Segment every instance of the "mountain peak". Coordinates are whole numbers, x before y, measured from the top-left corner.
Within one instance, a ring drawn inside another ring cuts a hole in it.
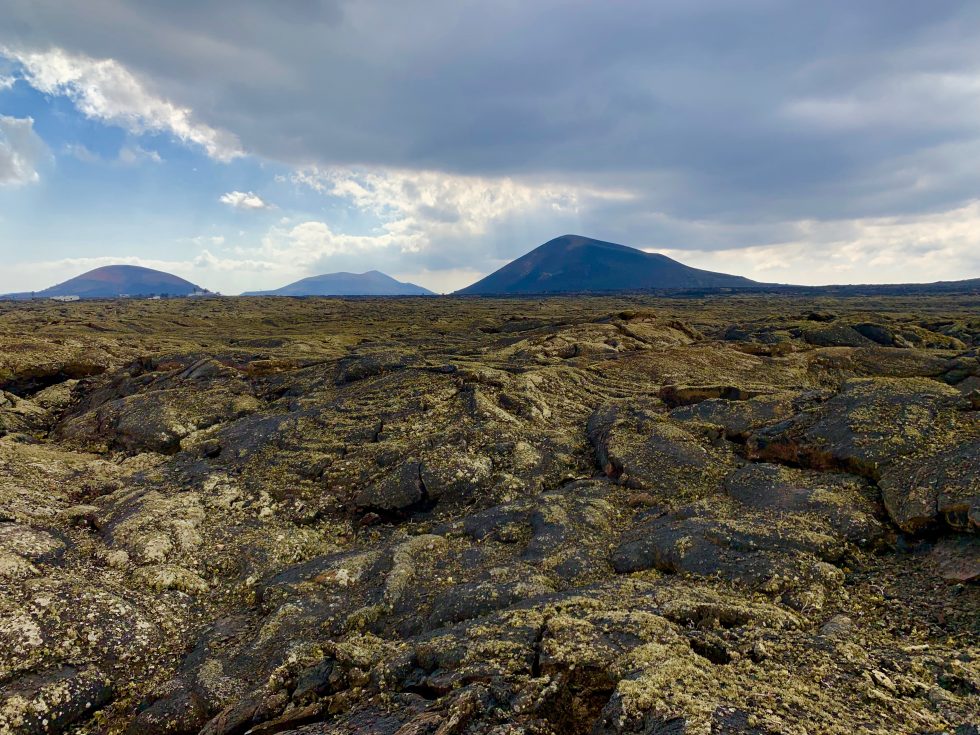
[[[174,296],[184,296],[204,290],[200,287],[173,274],[140,266],[119,264],[102,266],[44,290],[36,293],[37,297],[46,298],[60,296],[77,296],[81,298],[112,298],[126,295],[131,296],[143,296],[167,294]]]
[[[745,287],[756,285],[754,281],[742,277],[692,268],[661,254],[649,253],[623,245],[572,234],[566,234],[545,243],[478,282],[458,292],[462,294],[519,294],[627,291],[631,290]]]
[[[377,270],[372,270],[360,274],[345,272],[331,273],[308,277],[274,290],[242,293],[243,296],[359,296],[434,295],[429,290],[411,283],[401,282]]]

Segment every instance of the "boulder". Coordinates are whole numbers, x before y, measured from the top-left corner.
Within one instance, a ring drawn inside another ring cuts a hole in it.
[[[737,582],[749,588],[780,596],[793,606],[821,606],[826,592],[836,590],[843,581],[843,574],[833,564],[841,562],[847,552],[846,540],[815,528],[800,515],[788,515],[778,520],[767,514],[741,511],[714,501],[704,501],[649,520],[627,532],[612,554],[612,565],[619,574],[654,569],[673,574],[695,575],[704,578],[718,577]]]
[[[666,502],[697,498],[714,491],[735,460],[730,452],[690,433],[681,424],[647,408],[625,405],[608,405],[597,410],[589,419],[587,430],[600,467],[607,476],[625,486],[648,491]]]
[[[842,324],[836,324],[818,328],[803,329],[802,336],[804,341],[811,345],[822,347],[838,346],[843,347],[860,347],[874,344],[871,340],[853,328]]]
[[[359,354],[355,354],[343,359],[338,363],[335,381],[339,385],[355,382],[387,373],[403,370],[420,362],[418,356],[407,352],[392,350],[379,350]]]
[[[114,695],[112,682],[106,675],[97,669],[89,667],[79,669],[68,666],[64,666],[43,673],[30,675],[14,681],[0,689],[0,731],[28,735],[44,735],[70,732],[72,725],[88,718],[111,701]]]
[[[864,478],[846,474],[810,471],[755,462],[735,471],[725,481],[725,489],[729,496],[748,508],[777,515],[798,514],[806,516],[815,528],[825,529],[853,543],[869,546],[884,535],[884,529],[876,518],[879,504],[874,490]]]

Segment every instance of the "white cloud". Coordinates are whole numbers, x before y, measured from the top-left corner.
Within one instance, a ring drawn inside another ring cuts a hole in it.
[[[118,154],[117,160],[124,165],[134,165],[144,161],[148,161],[154,163],[162,163],[163,159],[157,151],[145,149],[137,144],[131,144],[122,147]]]
[[[13,87],[17,80],[15,77],[0,74],[0,92]]]
[[[149,161],[155,163],[162,163],[163,159],[158,152],[146,149],[136,144],[128,144],[123,146],[113,160],[104,158],[81,143],[73,143],[66,146],[65,152],[84,163],[116,163],[128,166],[132,166],[144,161]]]
[[[247,274],[259,272],[273,272],[287,270],[281,263],[254,259],[245,259],[222,257],[216,256],[206,249],[191,261],[192,267],[236,275]]]
[[[426,249],[436,242],[458,241],[487,234],[494,224],[511,217],[537,212],[575,214],[588,202],[600,199],[630,199],[632,195],[624,191],[604,190],[558,183],[520,181],[510,177],[490,177],[457,175],[436,171],[393,169],[356,169],[344,168],[322,169],[311,167],[299,171],[293,176],[295,181],[327,195],[346,199],[357,209],[374,216],[382,222],[381,231],[375,238],[382,245],[397,245],[403,252],[418,252]]]
[[[237,248],[236,255],[276,263],[305,275],[335,268],[335,263],[344,263],[343,269],[379,266],[386,261],[402,277],[440,292],[451,292],[486,275],[471,264],[487,260],[483,251],[496,226],[515,218],[523,220],[538,217],[575,217],[580,210],[599,200],[629,200],[633,196],[625,192],[543,182],[520,181],[509,177],[464,176],[432,171],[413,171],[394,169],[305,168],[295,173],[292,180],[330,197],[346,200],[352,209],[379,224],[364,235],[339,232],[330,223],[314,220],[295,222],[286,217],[268,231],[257,248]],[[252,193],[233,192],[238,200]]]
[[[201,235],[191,238],[189,238],[188,241],[200,246],[208,245],[219,246],[224,245],[226,240],[225,236],[221,235],[211,236]]]
[[[81,143],[72,143],[65,146],[65,152],[76,159],[85,163],[98,163],[103,162],[103,158]]]
[[[47,147],[33,129],[34,118],[17,118],[0,115],[0,185],[16,185],[37,182],[40,178],[37,168],[39,163],[50,155]]]
[[[980,199],[963,207],[942,213],[913,216],[866,218],[832,221],[804,221],[786,224],[797,233],[792,239],[772,244],[709,251],[661,249],[657,251],[694,266],[744,275],[762,281],[812,285],[854,283],[924,282],[980,278]]]
[[[192,110],[156,95],[133,73],[114,59],[97,59],[81,54],[72,54],[57,48],[44,51],[21,51],[3,47],[0,52],[22,65],[25,80],[34,88],[46,94],[68,96],[84,115],[122,128],[133,133],[169,133],[183,142],[201,146],[211,158],[228,161],[244,154],[235,134],[214,128],[195,119]]]
[[[267,202],[253,192],[232,191],[222,195],[219,199],[220,202],[237,209],[250,210],[270,209],[273,206]]]
[[[298,268],[304,268],[315,264],[322,259],[335,256],[391,247],[395,245],[396,239],[392,234],[366,235],[352,235],[334,232],[329,225],[321,221],[306,221],[293,226],[281,225],[272,228],[263,239],[261,247],[251,252],[277,262],[286,263]]]

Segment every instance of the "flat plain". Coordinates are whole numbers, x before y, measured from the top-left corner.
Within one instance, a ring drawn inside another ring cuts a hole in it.
[[[672,299],[638,296],[529,299],[202,299],[0,303],[0,732],[415,734],[975,733],[980,716],[980,296],[823,298],[740,296]]]

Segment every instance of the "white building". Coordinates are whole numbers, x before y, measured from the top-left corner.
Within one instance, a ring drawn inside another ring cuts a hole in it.
[[[79,301],[80,297],[76,295],[64,295],[62,296],[55,296],[51,297],[51,300],[62,302],[70,302]]]

